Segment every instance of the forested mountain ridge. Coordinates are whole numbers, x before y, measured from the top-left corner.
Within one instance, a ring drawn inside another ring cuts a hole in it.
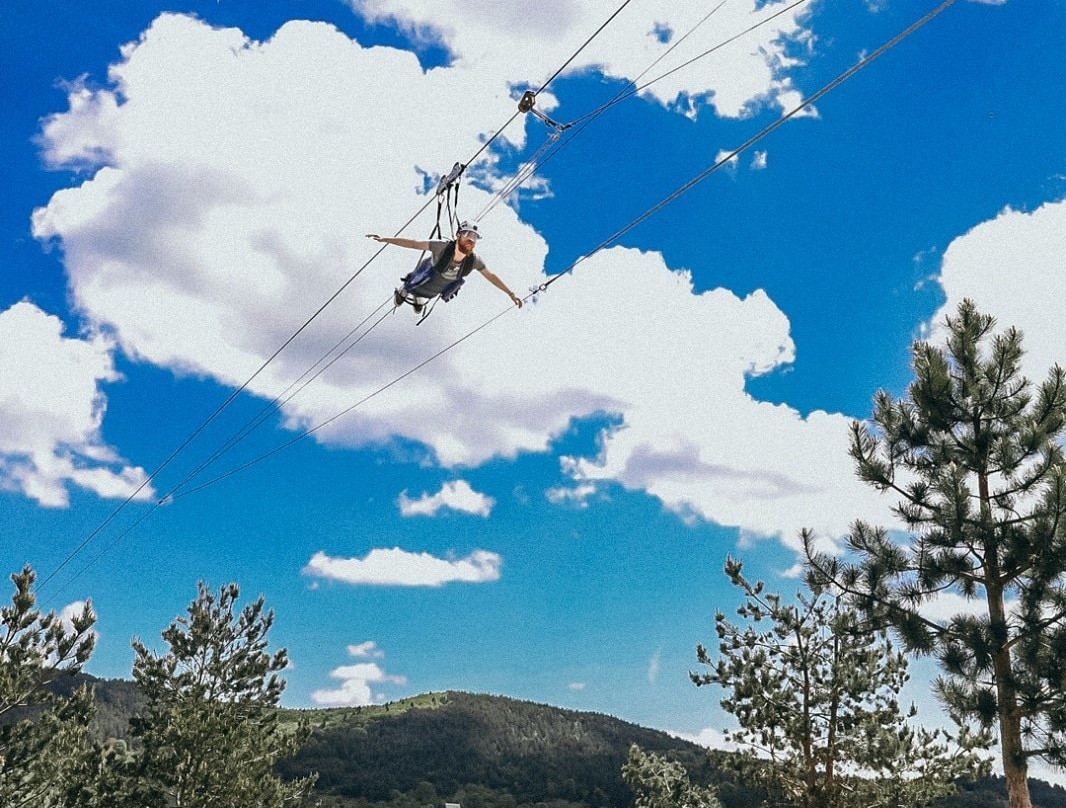
[[[755,808],[763,797],[722,775],[725,753],[713,752],[663,732],[634,725],[608,715],[580,712],[498,696],[448,692],[427,694],[387,704],[364,707],[282,711],[286,721],[307,720],[315,731],[298,755],[278,765],[285,778],[317,770],[320,776],[316,791],[327,808],[441,808],[444,802],[458,802],[467,808],[631,808],[634,798],[621,781],[621,766],[631,743],[683,762],[695,783],[719,785],[724,808]],[[85,680],[96,687],[97,714],[94,728],[99,737],[128,737],[128,720],[144,702],[134,683],[123,680],[102,680],[80,675],[63,678],[55,687],[68,692]],[[938,808],[1006,808],[1006,791],[1001,779],[989,778],[963,786],[960,793],[937,803]],[[1031,790],[1034,808],[1066,808],[1066,789],[1032,779]]]
[[[633,796],[623,784],[620,771],[631,743],[681,760],[699,782],[713,782],[716,769],[703,748],[660,731],[643,728],[606,715],[577,712],[503,697],[447,692],[389,705],[353,711],[320,711],[304,714],[318,730],[297,756],[281,765],[286,777],[319,771],[319,790],[340,797],[357,798],[358,804],[388,803],[397,808],[413,808],[427,802],[423,799],[406,800],[407,795],[463,802],[465,808],[505,808],[543,803],[597,806],[631,806]]]

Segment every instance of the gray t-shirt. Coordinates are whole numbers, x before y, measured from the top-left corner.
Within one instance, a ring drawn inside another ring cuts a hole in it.
[[[433,240],[428,242],[429,250],[433,258],[434,265],[438,264],[443,256],[445,249],[450,242]],[[453,257],[453,261],[447,267],[443,268],[442,273],[443,277],[449,282],[457,278],[462,261]],[[487,268],[485,264],[474,252],[473,269],[481,271]]]

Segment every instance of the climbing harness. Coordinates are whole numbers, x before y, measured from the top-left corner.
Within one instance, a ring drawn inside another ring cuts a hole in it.
[[[439,291],[425,296],[433,301],[422,302],[415,289],[443,272],[450,264],[454,256],[455,244],[453,239],[445,250],[440,261],[436,262],[422,250],[414,270],[401,278],[402,286],[394,291],[394,311],[405,303],[410,304],[416,314],[422,315],[416,325],[421,324],[432,312],[438,299],[448,302],[455,297],[473,267],[473,255],[468,255],[461,264],[459,276]],[[462,176],[467,165],[457,161],[448,174],[441,177],[436,188],[437,210],[436,222],[430,233],[429,240],[443,240],[442,213],[446,217],[448,233],[456,233],[461,227],[458,216],[458,202]],[[463,222],[462,226],[477,232],[477,225]]]
[[[435,229],[431,233],[431,239],[435,233],[437,237],[441,237],[441,211],[446,212],[449,226],[449,232],[453,232],[458,223],[458,201],[461,184],[460,180],[467,166],[457,161],[449,173],[440,179],[435,193],[437,201],[437,213]]]
[[[416,325],[421,324],[432,312],[438,299],[448,303],[457,295],[466,278],[474,269],[475,257],[472,252],[465,256],[458,269],[457,276],[439,290],[427,295],[419,295],[418,288],[436,278],[440,278],[453,261],[457,243],[453,240],[449,242],[443,251],[439,260],[434,261],[432,256],[424,256],[414,270],[402,278],[403,284],[394,294],[395,307],[399,308],[404,302],[410,304],[416,313],[423,315]],[[420,302],[420,297],[430,298],[425,302]]]
[[[436,301],[426,309],[426,303],[419,300],[413,289],[431,279],[435,269],[441,271],[448,266],[454,254],[454,241],[446,251],[442,262],[434,262],[424,249],[420,254],[414,270],[401,278],[403,285],[394,291],[394,311],[405,303],[410,304],[416,313],[422,315],[416,326],[426,319],[432,311]],[[442,214],[446,219],[448,233],[455,233],[459,227],[458,202],[462,176],[467,166],[457,161],[447,175],[442,176],[438,182],[435,192],[437,203],[437,212],[435,224],[430,233],[429,240],[443,239]],[[465,269],[458,278],[433,297],[439,297],[447,302],[456,295],[470,269]],[[463,268],[469,263],[464,260]]]

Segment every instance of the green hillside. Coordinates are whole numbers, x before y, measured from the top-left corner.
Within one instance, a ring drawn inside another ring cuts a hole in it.
[[[318,770],[320,791],[340,799],[338,805],[386,804],[392,808],[410,808],[459,801],[466,808],[510,808],[527,805],[573,806],[631,806],[633,797],[623,784],[619,772],[632,742],[647,749],[667,753],[686,764],[698,782],[715,782],[715,771],[705,750],[691,743],[605,715],[577,712],[501,697],[448,692],[362,710],[320,711],[303,714],[319,729],[298,756],[282,765],[283,774],[294,777]],[[756,800],[737,795],[736,806],[756,805]]]
[[[584,713],[496,696],[449,692],[427,694],[387,704],[366,707],[283,712],[285,719],[309,721],[316,731],[298,755],[278,766],[283,777],[319,772],[318,792],[326,808],[442,808],[445,802],[461,803],[464,808],[631,808],[634,799],[622,782],[620,770],[631,743],[682,761],[696,783],[718,785],[725,808],[757,808],[763,796],[722,776],[724,753],[712,753],[694,744],[602,714]],[[128,736],[128,721],[142,701],[133,682],[78,677],[65,679],[57,687],[69,691],[85,679],[95,684],[98,711],[95,729],[100,738]],[[937,803],[937,808],[1006,808],[1005,786],[999,778],[989,778],[963,786],[959,794]],[[1066,808],[1066,789],[1032,779],[1031,786],[1034,808]]]

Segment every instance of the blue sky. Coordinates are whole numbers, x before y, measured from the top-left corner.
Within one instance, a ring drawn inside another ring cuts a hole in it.
[[[1063,2],[956,3],[902,44],[537,297],[380,394],[374,392],[504,310],[508,300],[478,277],[416,329],[410,310],[397,312],[197,481],[209,481],[374,394],[364,405],[269,459],[163,507],[151,507],[378,305],[418,256],[390,247],[40,591],[50,609],[93,598],[100,640],[90,673],[128,677],[133,635],[152,641],[194,595],[197,579],[263,593],[278,615],[273,640],[291,651],[287,705],[362,703],[451,687],[599,711],[689,735],[725,725],[715,696],[688,683],[696,642],[713,643],[713,613],[740,603],[721,572],[730,552],[776,589],[793,590],[798,530],[808,526],[832,543],[859,517],[890,524],[890,504],[854,481],[845,448],[848,421],[866,416],[876,389],[904,392],[910,344],[964,297],[1026,332],[1032,378],[1066,354],[1056,318],[1066,246],[1066,115],[1056,93],[1066,66]],[[511,117],[519,90],[542,83],[618,5],[610,2],[517,4],[362,0],[72,3],[15,1],[2,10],[4,194],[0,209],[0,562],[11,572],[27,562],[48,576],[377,249],[365,233],[392,233],[426,201],[419,190]],[[607,111],[544,166],[534,181],[483,216],[480,255],[521,295],[540,285],[918,18],[934,3],[807,3]],[[572,120],[607,101],[688,30],[712,7],[633,0],[539,100],[556,120]],[[531,117],[518,120],[482,155],[460,197],[461,215],[472,219],[547,134]],[[721,42],[785,5],[728,0],[646,79]],[[423,216],[404,235],[424,239],[433,223]],[[917,668],[916,699],[931,674]]]

